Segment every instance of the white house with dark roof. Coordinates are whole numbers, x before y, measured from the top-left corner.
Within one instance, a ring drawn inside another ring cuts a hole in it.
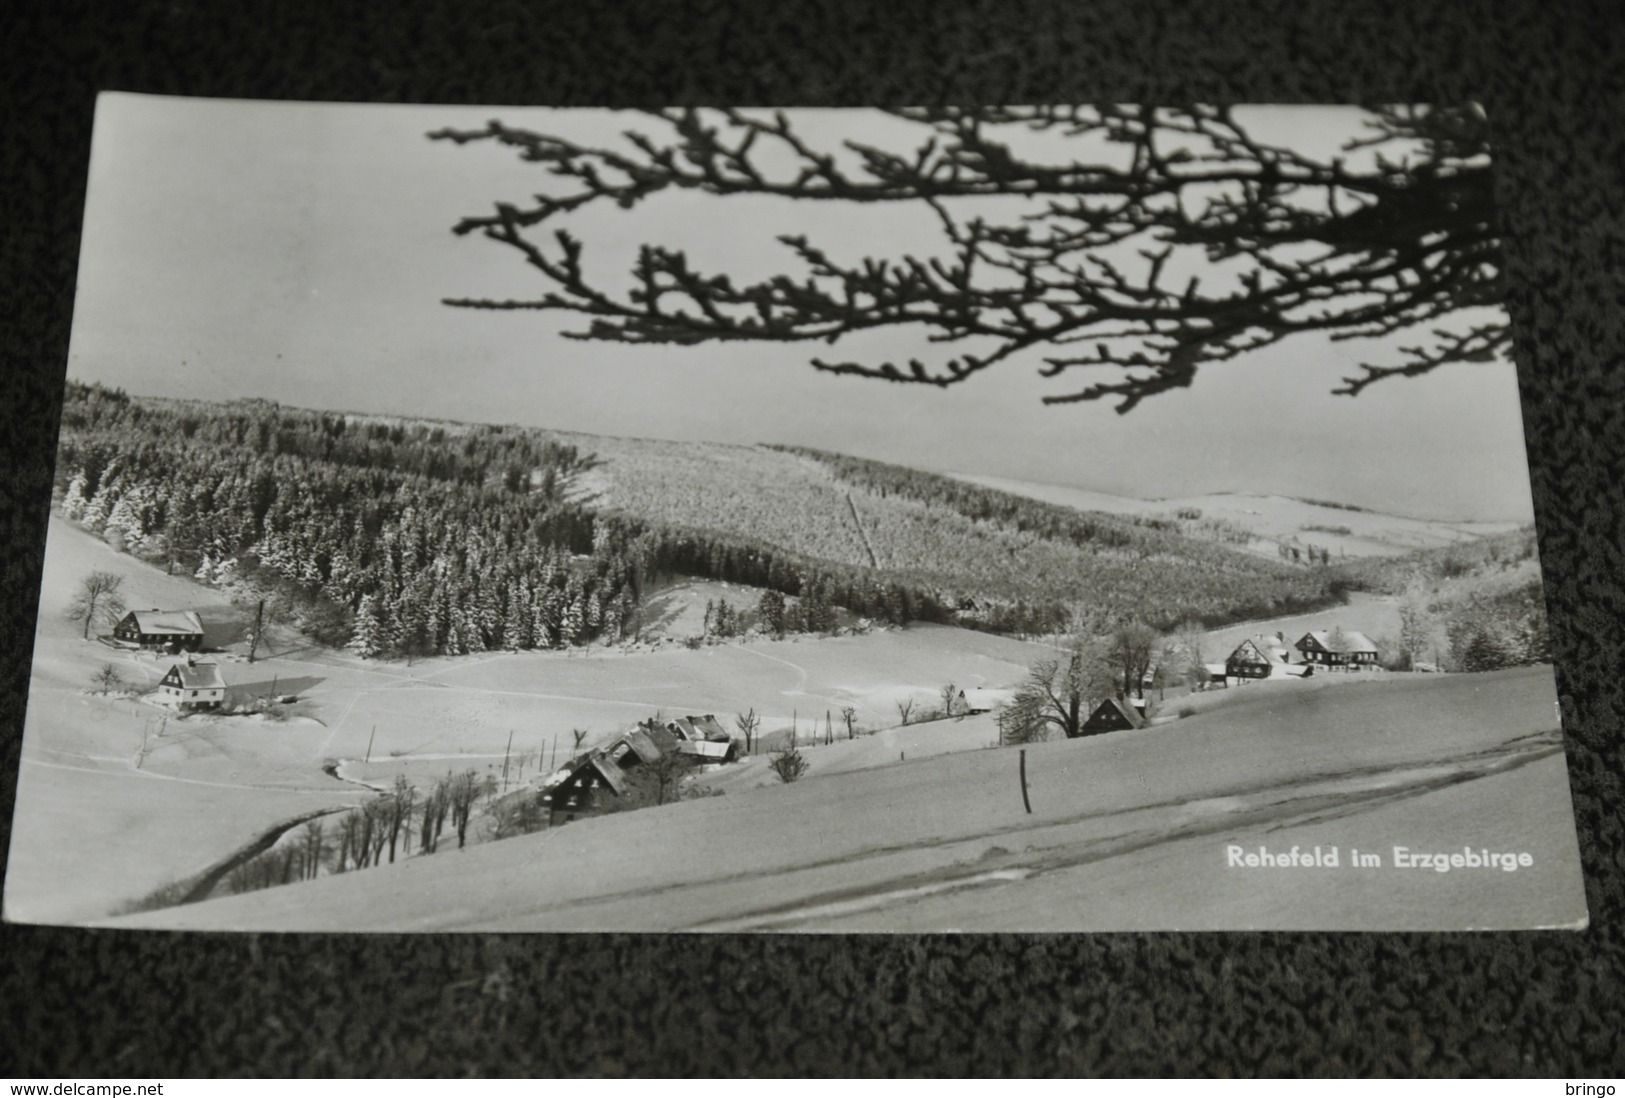
[[[224,705],[226,686],[217,664],[211,663],[197,663],[190,659],[173,664],[160,681],[155,700],[163,704],[174,705],[181,709],[217,709]]]

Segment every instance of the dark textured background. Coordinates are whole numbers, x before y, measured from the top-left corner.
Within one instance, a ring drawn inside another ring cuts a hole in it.
[[[237,5],[149,2],[1,6],[0,287],[6,475],[0,479],[0,579],[9,610],[0,667],[0,839],[8,838],[60,389],[66,353],[94,93],[99,89],[272,98],[582,105],[687,102],[826,105],[944,101],[1483,101],[1496,125],[1510,298],[1592,925],[1588,932],[1472,935],[1174,935],[922,937],[193,936],[0,927],[0,1076],[286,1074],[1541,1074],[1578,1078],[1625,1074],[1622,785],[1622,539],[1625,150],[1625,36],[1610,5],[1557,2],[1185,4],[806,2],[601,4]]]

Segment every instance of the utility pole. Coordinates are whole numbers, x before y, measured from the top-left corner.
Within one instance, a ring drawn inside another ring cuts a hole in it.
[[[505,749],[502,776],[502,787],[504,794],[508,786],[509,763],[509,759],[514,732],[511,729]]]
[[[370,754],[376,730],[376,724],[373,724],[369,736],[369,740],[364,763],[370,762]]]
[[[251,665],[255,659],[258,644],[262,636],[263,624],[264,599],[259,599],[257,607],[254,628],[250,638],[250,647],[248,655],[248,661]]]

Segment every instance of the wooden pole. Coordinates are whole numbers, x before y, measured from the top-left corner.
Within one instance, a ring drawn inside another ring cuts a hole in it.
[[[376,725],[373,723],[371,731],[369,734],[369,741],[364,762],[370,762],[370,754],[376,730]]]
[[[1024,804],[1027,814],[1032,814],[1028,790],[1026,771],[1026,749],[1022,748],[1019,754],[1019,769],[1021,790]]]
[[[506,792],[508,785],[509,763],[509,757],[511,750],[511,745],[514,733],[511,729],[505,749],[502,784],[503,791]]]
[[[247,659],[250,664],[254,663],[257,647],[262,637],[264,600],[260,599],[258,603],[253,634],[250,643],[250,648]]]

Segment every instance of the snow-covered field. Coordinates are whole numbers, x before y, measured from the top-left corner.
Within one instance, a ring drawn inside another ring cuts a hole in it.
[[[1145,730],[1028,748],[1032,815],[1022,809],[1015,750],[998,747],[991,715],[898,725],[898,701],[934,707],[940,685],[1013,686],[1046,648],[985,634],[931,626],[831,638],[563,653],[504,653],[402,662],[368,662],[278,638],[269,656],[247,665],[237,644],[216,656],[236,695],[297,694],[291,718],[173,716],[140,699],[169,663],[85,641],[62,614],[80,577],[97,567],[123,574],[129,606],[203,607],[206,619],[233,620],[217,593],[117,553],[79,529],[52,520],[5,898],[5,917],[17,921],[99,923],[159,887],[196,876],[279,825],[310,813],[352,807],[402,774],[419,783],[467,767],[496,774],[509,744],[535,768],[570,753],[572,727],[604,740],[654,712],[733,714],[754,707],[769,734],[797,723],[811,771],[797,784],[780,784],[761,756],[699,776],[714,795],[315,881],[121,917],[120,925],[268,929],[1091,929],[1145,927],[1434,927],[1572,925],[1584,915],[1551,673],[1546,667],[1478,676],[1320,676],[1308,683],[1266,683],[1193,698],[1198,714]],[[1529,852],[1533,864],[1514,873],[1354,870],[1351,849],[1387,851],[1393,846]],[[1344,869],[1259,871],[1226,866],[1227,845],[1339,846]],[[90,675],[110,661],[134,689],[124,698],[94,694]],[[1339,624],[1363,630],[1392,607],[1377,600],[1339,613]],[[861,735],[844,740],[841,707],[855,708]],[[680,598],[688,609],[712,594],[697,587]],[[835,743],[822,744],[825,713],[834,714]]]
[[[1432,520],[1330,506],[1282,496],[1221,493],[1170,499],[1146,500],[1063,486],[977,475],[958,475],[958,479],[1053,504],[1116,514],[1172,516],[1181,509],[1199,509],[1204,520],[1221,519],[1252,532],[1255,540],[1241,548],[1270,558],[1277,554],[1277,543],[1297,541],[1329,550],[1333,557],[1397,556],[1417,550],[1442,547],[1516,529],[1518,522]],[[1348,533],[1330,532],[1346,528]]]
[[[118,926],[288,930],[1084,930],[1162,928],[1475,928],[1579,925],[1585,912],[1551,673],[1541,667],[1481,675],[1400,677],[1289,691],[1236,691],[1251,702],[1142,731],[1035,745],[1026,749],[1032,812],[1022,806],[1016,749],[969,750],[844,772],[834,764],[841,750],[862,751],[863,741],[817,748],[813,772],[796,784],[730,789],[725,795],[572,823],[561,828],[387,867],[119,919]],[[1395,864],[1395,849],[1528,855],[1517,870],[1458,867],[1445,872]],[[1250,867],[1235,862],[1230,847],[1281,854],[1338,848],[1337,867]],[[1382,863],[1359,866],[1356,850]]]
[[[249,666],[238,642],[215,656],[234,695],[293,694],[301,698],[287,722],[273,723],[256,717],[174,716],[136,697],[107,697],[91,692],[95,669],[112,661],[134,694],[150,689],[172,662],[84,640],[63,614],[81,577],[98,568],[125,576],[123,594],[130,608],[200,607],[206,622],[243,622],[246,612],[223,604],[221,593],[126,556],[55,517],[50,525],[18,797],[5,890],[5,917],[17,921],[76,922],[97,918],[174,881],[189,879],[280,823],[319,809],[353,806],[369,794],[361,782],[386,788],[398,774],[426,783],[452,770],[498,774],[506,750],[529,756],[529,778],[543,756],[549,768],[570,754],[573,728],[586,729],[588,746],[655,714],[715,713],[731,731],[733,714],[754,708],[766,734],[819,721],[850,704],[866,730],[897,724],[896,701],[910,696],[927,706],[945,681],[965,687],[1012,685],[1042,649],[1016,641],[949,628],[923,627],[858,636],[720,645],[691,650],[673,642],[628,652],[507,653],[401,662],[365,661],[281,639]],[[687,618],[713,594],[746,601],[744,589],[698,585],[667,600]],[[892,753],[892,737],[863,740],[870,751]],[[323,771],[336,762],[344,782]],[[979,730],[974,747],[993,737]]]

